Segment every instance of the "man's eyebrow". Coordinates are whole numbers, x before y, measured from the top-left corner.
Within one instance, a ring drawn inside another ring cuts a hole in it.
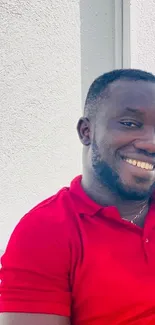
[[[144,113],[138,109],[129,107],[127,107],[126,106],[125,111],[127,111],[134,114],[144,115]]]

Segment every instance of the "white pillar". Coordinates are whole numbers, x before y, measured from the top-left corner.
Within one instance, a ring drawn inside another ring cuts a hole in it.
[[[126,55],[131,58],[129,63],[127,67],[143,69],[155,73],[155,0],[122,0],[126,6],[125,13],[127,21],[127,25],[124,19],[124,27],[128,36],[127,38],[124,38],[124,46],[128,48]],[[126,67],[126,65],[123,66]]]

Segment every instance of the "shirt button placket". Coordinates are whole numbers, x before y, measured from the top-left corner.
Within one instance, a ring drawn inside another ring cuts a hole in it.
[[[144,252],[145,258],[148,264],[149,252],[149,248],[148,243],[149,245],[149,241],[148,237],[144,237],[146,238],[143,238]]]

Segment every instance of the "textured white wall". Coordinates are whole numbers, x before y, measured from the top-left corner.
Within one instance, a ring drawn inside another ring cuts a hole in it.
[[[92,80],[98,75],[114,67],[114,0],[13,0],[0,0],[0,98],[1,102],[0,111],[0,236],[0,249],[4,249],[10,233],[23,214],[40,201],[54,193],[60,187],[67,184],[77,174],[81,172],[81,146],[77,137],[75,128],[77,120],[81,114],[81,73],[82,75],[82,87],[83,99]]]
[[[10,233],[21,216],[35,204],[49,196],[61,186],[67,184],[71,178],[81,171],[80,146],[75,129],[77,120],[80,115],[81,105],[80,48],[80,9],[78,0],[16,0],[12,1],[6,0],[1,0],[0,7],[0,111],[0,230],[0,248],[4,247]]]
[[[131,5],[130,16],[131,26],[130,30],[131,44],[131,67],[141,68],[155,73],[155,0],[130,0]]]

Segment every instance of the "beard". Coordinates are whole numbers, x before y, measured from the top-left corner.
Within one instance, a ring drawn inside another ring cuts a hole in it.
[[[140,190],[123,183],[119,175],[108,163],[103,160],[102,159],[99,153],[99,150],[95,140],[94,141],[92,145],[92,165],[95,176],[98,180],[101,185],[108,188],[109,191],[113,193],[125,200],[139,201],[147,199],[152,195],[152,193],[155,189],[155,183],[153,183],[151,187],[147,190]],[[140,183],[142,184],[142,180],[136,179],[137,184]]]

